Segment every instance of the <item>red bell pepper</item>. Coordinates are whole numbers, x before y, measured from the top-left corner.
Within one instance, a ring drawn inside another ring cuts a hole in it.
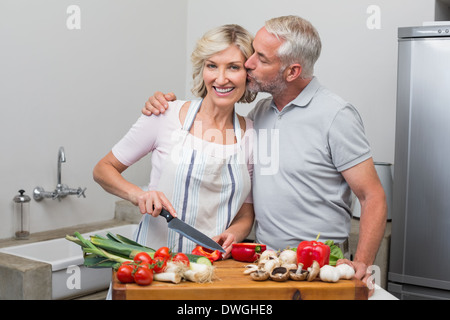
[[[330,251],[330,247],[321,242],[317,241],[319,237],[314,241],[304,241],[300,242],[297,248],[297,262],[303,264],[303,268],[305,269],[311,266],[314,260],[318,262],[321,267],[329,263]]]
[[[199,245],[193,249],[191,253],[195,255],[200,255],[205,257],[209,259],[211,262],[212,263],[215,261],[223,259],[222,258],[222,253],[218,250],[212,250]]]
[[[234,243],[232,246],[231,254],[234,260],[245,262],[253,262],[257,260],[260,254],[266,250],[266,245],[262,244],[252,243]]]

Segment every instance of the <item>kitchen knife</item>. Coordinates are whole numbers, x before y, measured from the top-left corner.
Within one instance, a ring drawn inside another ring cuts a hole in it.
[[[207,236],[191,226],[183,221],[179,219],[174,217],[166,210],[162,208],[160,215],[166,219],[168,223],[168,227],[173,230],[196,243],[204,247],[208,248],[212,250],[218,250],[223,253],[227,252],[216,242]]]

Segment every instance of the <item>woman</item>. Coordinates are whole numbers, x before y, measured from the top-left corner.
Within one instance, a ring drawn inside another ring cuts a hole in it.
[[[168,111],[161,117],[141,116],[125,136],[94,168],[94,179],[107,191],[131,202],[139,207],[143,215],[135,240],[151,247],[169,246],[173,251],[190,253],[196,244],[167,228],[166,220],[158,216],[163,207],[171,213],[222,244],[228,255],[231,250],[231,242],[241,242],[250,232],[254,217],[251,194],[252,158],[252,122],[236,114],[234,108],[236,102],[252,102],[257,95],[246,90],[247,73],[243,63],[253,54],[252,43],[253,37],[242,27],[235,25],[226,25],[207,32],[198,42],[191,58],[193,65],[193,93],[202,99],[191,101],[174,101]],[[120,173],[152,151],[152,168],[148,192],[124,179]]]

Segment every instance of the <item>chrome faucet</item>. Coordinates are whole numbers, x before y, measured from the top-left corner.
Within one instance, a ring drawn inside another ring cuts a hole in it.
[[[57,181],[57,185],[61,185],[61,163],[66,162],[66,159],[64,149],[63,147],[60,147],[58,153],[58,162]]]
[[[85,192],[86,188],[83,189],[80,187],[76,189],[69,187],[61,183],[61,164],[67,160],[65,155],[64,148],[60,147],[58,151],[57,168],[57,183],[55,191],[46,191],[41,187],[36,187],[33,192],[33,198],[37,201],[47,198],[58,199],[59,201],[68,195],[77,195],[77,197],[83,196],[85,199]]]

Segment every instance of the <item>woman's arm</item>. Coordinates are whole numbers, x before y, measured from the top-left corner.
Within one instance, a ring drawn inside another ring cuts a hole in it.
[[[98,162],[93,171],[93,179],[106,191],[130,202],[139,207],[141,213],[143,214],[148,213],[154,216],[158,216],[162,208],[163,207],[176,217],[176,213],[170,202],[161,191],[143,191],[142,189],[123,178],[122,174],[128,167],[120,162],[111,151],[107,155]]]
[[[93,171],[93,178],[104,190],[121,198],[129,201],[136,205],[137,203],[135,195],[141,191],[143,191],[135,185],[129,182],[121,175],[128,167],[120,162],[111,151],[107,155],[98,162]]]

